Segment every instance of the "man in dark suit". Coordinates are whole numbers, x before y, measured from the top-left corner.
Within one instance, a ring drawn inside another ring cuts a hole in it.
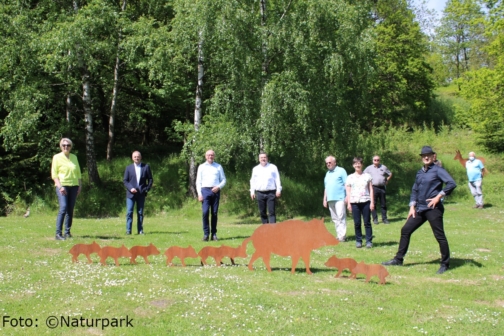
[[[143,214],[145,199],[149,190],[151,189],[153,182],[152,174],[149,166],[141,162],[142,157],[140,151],[135,151],[132,155],[133,164],[127,166],[124,175],[123,182],[126,188],[126,204],[127,208],[126,223],[126,234],[130,236],[131,232],[133,219],[133,211],[135,203],[137,204],[137,226],[138,234],[144,234],[143,229]]]

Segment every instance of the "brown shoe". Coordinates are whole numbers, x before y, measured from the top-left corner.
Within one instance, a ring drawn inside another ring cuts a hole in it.
[[[478,205],[479,210],[480,209],[483,209],[485,207],[483,206],[485,205],[482,204]]]
[[[477,204],[472,207],[473,209],[477,209],[481,206]]]

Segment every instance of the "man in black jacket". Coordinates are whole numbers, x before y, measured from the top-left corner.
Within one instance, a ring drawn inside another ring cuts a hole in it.
[[[133,164],[127,166],[125,170],[123,181],[126,191],[126,203],[127,207],[126,222],[126,234],[131,235],[133,216],[133,210],[136,202],[137,206],[137,230],[138,234],[143,235],[143,216],[145,199],[149,190],[151,189],[153,182],[152,172],[151,171],[150,166],[141,162],[142,157],[140,151],[135,151],[132,155]]]
[[[449,195],[456,187],[456,183],[446,170],[434,164],[434,152],[430,146],[424,146],[420,155],[425,166],[417,172],[415,182],[412,188],[410,199],[410,209],[406,224],[402,227],[398,252],[394,258],[381,264],[386,265],[402,265],[409,246],[411,234],[428,220],[440,247],[441,255],[441,265],[436,274],[442,274],[449,268],[450,254],[448,242],[444,231],[443,218],[444,208],[441,200],[445,195]],[[443,189],[443,183],[446,185]]]

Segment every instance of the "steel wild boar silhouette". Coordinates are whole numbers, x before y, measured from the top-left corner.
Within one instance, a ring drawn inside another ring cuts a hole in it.
[[[325,266],[329,267],[333,267],[338,269],[338,273],[334,277],[339,277],[344,269],[348,269],[351,273],[353,269],[357,264],[357,263],[354,259],[348,258],[338,258],[334,255],[329,258],[325,264]]]
[[[90,254],[95,253],[99,254],[99,252],[101,248],[94,240],[93,243],[89,244],[77,244],[72,247],[69,252],[72,256],[72,261],[74,262],[78,262],[77,258],[80,254],[84,254],[86,257],[88,261],[88,263],[92,263],[92,261],[90,257]]]
[[[310,255],[312,250],[329,245],[337,245],[339,242],[325,227],[323,219],[314,219],[308,222],[298,220],[290,220],[274,224],[266,224],[259,227],[253,232],[252,236],[246,239],[243,243],[244,246],[250,241],[252,241],[255,251],[248,265],[249,270],[253,270],[253,264],[258,258],[262,258],[267,270],[271,273],[270,260],[271,253],[286,257],[289,256],[292,258],[292,264],[291,273],[294,273],[297,264],[300,258],[304,261],[307,274],[313,274],[310,270]]]
[[[198,253],[201,259],[201,265],[207,265],[206,261],[208,257],[212,257],[215,261],[217,266],[220,266],[223,258],[228,257],[230,258],[232,265],[235,265],[234,259],[238,257],[243,258],[247,258],[246,247],[246,242],[244,241],[241,246],[234,248],[229,246],[221,245],[220,247],[208,246],[203,247]]]
[[[146,264],[150,264],[147,258],[150,255],[159,255],[160,253],[158,249],[151,243],[150,245],[146,246],[134,246],[129,250],[131,254],[130,263],[132,264],[136,264],[136,260],[137,256],[142,256],[146,263]]]
[[[108,257],[112,257],[115,261],[116,266],[119,266],[118,258],[121,257],[130,258],[131,254],[129,250],[123,245],[119,248],[108,246],[103,247],[98,254],[99,254],[100,258],[100,261],[102,265],[106,265],[106,260]]]
[[[167,249],[164,254],[165,254],[166,258],[166,265],[168,266],[172,265],[172,262],[173,258],[178,257],[180,260],[183,267],[187,266],[186,265],[185,262],[185,258],[198,258],[198,255],[195,250],[190,244],[187,248],[184,248],[176,246],[172,246]]]
[[[356,265],[352,270],[351,277],[356,278],[357,274],[366,274],[366,283],[369,282],[370,278],[375,275],[379,278],[379,284],[385,284],[386,282],[385,278],[389,275],[388,271],[386,269],[383,265],[377,264],[366,264],[362,261]]]

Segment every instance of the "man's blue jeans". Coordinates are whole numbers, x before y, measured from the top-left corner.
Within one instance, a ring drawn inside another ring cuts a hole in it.
[[[145,194],[136,193],[132,198],[126,198],[126,206],[127,210],[126,219],[126,232],[131,233],[132,228],[133,216],[134,207],[136,202],[137,208],[137,233],[143,232],[143,216],[144,212]]]
[[[55,187],[56,194],[58,198],[59,206],[59,210],[56,221],[56,235],[62,235],[62,229],[63,223],[65,220],[65,234],[69,234],[72,226],[73,218],[73,213],[78,191],[79,186],[65,186],[63,187],[66,191],[66,195],[62,195],[57,187]]]

